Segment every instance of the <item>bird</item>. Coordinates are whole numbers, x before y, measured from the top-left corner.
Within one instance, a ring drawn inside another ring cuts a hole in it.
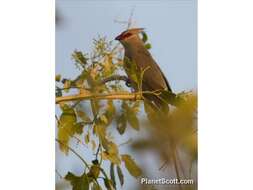
[[[172,90],[168,81],[164,74],[146,47],[140,35],[140,34],[144,32],[144,28],[132,28],[124,31],[114,39],[121,43],[124,48],[124,62],[123,66],[128,76],[132,81],[134,80],[131,71],[132,63],[136,67],[138,72],[144,71],[142,82],[142,91],[167,91],[172,93]],[[164,101],[162,99],[155,95],[148,94],[144,94],[144,98],[152,102],[156,109],[161,110],[168,110],[169,109],[168,105],[164,105]],[[138,90],[136,86],[134,86],[135,90]]]
[[[172,89],[167,79],[162,71],[159,66],[154,59],[151,54],[145,46],[145,44],[140,36],[140,34],[145,30],[142,28],[131,28],[133,29],[128,29],[124,31],[114,39],[121,43],[124,48],[124,57],[123,66],[129,78],[133,81],[133,76],[131,72],[132,70],[132,66],[134,65],[139,73],[144,71],[142,81],[142,91],[166,91],[173,95],[176,95],[172,91]],[[169,119],[168,115],[169,111],[169,105],[162,100],[160,96],[149,94],[143,94],[144,98],[148,100],[148,104],[151,105],[154,110],[160,112],[152,112],[159,117],[157,117],[160,122],[154,121],[154,125],[162,124],[166,125],[166,119]],[[170,147],[172,151],[171,158],[174,164],[176,175],[178,179],[180,179],[179,166],[180,163],[177,158],[177,153],[174,141],[172,138]],[[134,87],[137,92],[138,89],[136,85],[133,85],[133,89]],[[153,117],[148,116],[152,124]],[[182,189],[181,185],[179,185],[179,189]],[[163,112],[165,114],[159,114]]]

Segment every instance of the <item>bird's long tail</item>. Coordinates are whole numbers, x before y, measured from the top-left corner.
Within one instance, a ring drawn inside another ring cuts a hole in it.
[[[154,122],[154,117],[153,117],[155,114],[155,119],[159,118],[159,120],[165,118],[169,117],[169,105],[164,104],[159,98],[155,97],[156,98],[152,97],[152,100],[154,101],[149,101],[150,99],[150,97],[148,97],[149,99],[147,99],[145,109],[148,117],[151,123],[156,126],[158,124],[156,119]],[[183,167],[182,166],[179,159],[178,160],[178,156],[175,142],[174,141],[172,137],[170,144],[171,152],[171,160],[175,170],[176,176],[177,180],[178,178],[179,185],[178,183],[178,188],[179,190],[183,190],[182,186],[180,183],[181,178],[180,173],[180,169],[183,170]],[[148,111],[146,107],[147,107],[147,105],[154,111],[152,112]],[[183,171],[181,172],[184,173]],[[166,122],[166,119],[165,120]]]
[[[180,169],[179,168],[180,162],[178,162],[177,155],[176,147],[172,144],[172,152],[171,150],[172,154],[172,161],[174,166],[177,179],[179,183],[178,185],[179,189],[179,190],[183,190],[181,185],[180,182],[181,178],[180,175],[180,171],[179,173]]]

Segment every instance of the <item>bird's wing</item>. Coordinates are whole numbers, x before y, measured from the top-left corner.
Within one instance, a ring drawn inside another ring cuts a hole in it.
[[[167,90],[172,92],[172,90],[167,79],[166,78],[164,74],[158,65],[153,59],[150,53],[145,48],[144,52],[143,50],[139,50],[137,54],[139,56],[141,56],[141,59],[136,59],[138,60],[142,60],[138,63],[143,68],[149,67],[151,68],[147,69],[145,73],[143,78],[143,82],[153,90],[161,89],[167,88]]]
[[[168,91],[172,92],[172,90],[167,79],[162,71],[158,65],[159,64],[156,64],[161,73],[164,80],[166,84],[167,88]]]

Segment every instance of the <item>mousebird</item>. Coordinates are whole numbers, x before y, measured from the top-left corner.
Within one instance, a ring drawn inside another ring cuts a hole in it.
[[[144,71],[142,82],[142,91],[168,91],[171,95],[173,93],[168,81],[158,65],[146,47],[142,39],[139,35],[143,32],[143,28],[133,28],[127,30],[123,32],[114,39],[117,40],[123,45],[125,51],[124,58],[124,68],[128,76],[133,82],[131,71],[131,64],[135,64],[138,73]],[[165,102],[158,95],[150,94],[144,94],[144,98],[148,100],[149,104],[151,103],[156,110],[163,111],[166,116],[169,111],[169,105]],[[176,174],[178,179],[180,179],[179,169],[178,165],[176,148],[172,139],[171,142],[171,148],[172,152],[171,157],[173,161],[175,168]],[[136,85],[132,85],[135,91],[139,91],[138,90]],[[181,190],[182,188],[179,184],[179,189]],[[166,124],[166,119],[164,123]],[[160,115],[158,111],[158,115]]]
[[[131,66],[130,64],[135,64],[138,72],[145,71],[142,79],[142,91],[159,91],[166,90],[172,92],[171,88],[168,81],[164,75],[160,68],[146,47],[143,41],[140,37],[139,34],[145,30],[142,28],[133,28],[127,30],[123,32],[114,39],[117,40],[123,45],[125,51],[124,60],[124,68],[129,78],[133,80],[130,73],[128,72]],[[143,96],[154,104],[156,108],[160,110],[165,107],[168,109],[168,105],[164,105],[164,101],[160,98],[155,95],[147,94]],[[137,90],[135,86],[136,92]]]

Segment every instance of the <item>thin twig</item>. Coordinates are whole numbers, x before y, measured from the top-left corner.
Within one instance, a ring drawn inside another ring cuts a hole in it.
[[[88,169],[90,168],[88,164],[80,155],[81,154],[79,154],[72,148],[58,139],[54,139],[57,140],[55,141],[64,146],[65,146],[77,156],[84,164]]]
[[[100,169],[100,170],[105,177],[106,179],[110,179],[107,175],[103,168],[99,167]]]
[[[76,101],[71,107],[72,108],[74,108],[82,101],[80,100]]]
[[[56,174],[62,179],[63,179],[63,176],[59,173],[57,169],[55,169]]]
[[[95,154],[95,156],[96,160],[97,160],[99,152],[101,146],[100,142],[97,149],[97,150]]]
[[[159,167],[159,170],[163,170],[168,163],[168,160],[164,160],[166,161]]]
[[[180,181],[181,177],[180,176],[179,169],[176,156],[176,151],[175,153],[176,148],[175,145],[172,145],[172,159],[174,166],[177,179]],[[182,187],[180,183],[179,185],[179,189],[182,190]]]

